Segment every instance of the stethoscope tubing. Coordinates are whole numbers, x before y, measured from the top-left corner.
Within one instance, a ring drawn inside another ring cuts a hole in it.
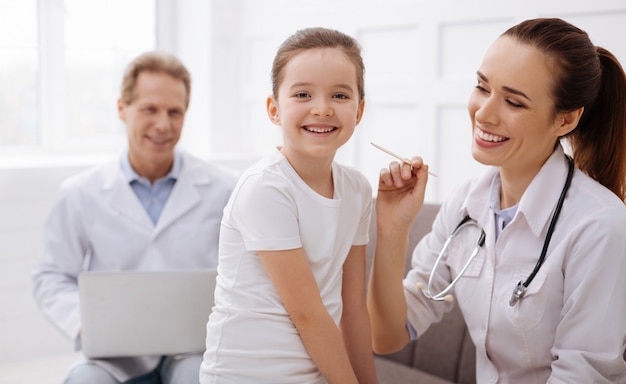
[[[477,241],[473,251],[468,260],[458,274],[448,286],[437,294],[432,295],[432,283],[434,275],[438,266],[450,243],[460,230],[460,229],[469,224],[475,224],[478,228],[478,223],[467,214],[459,223],[446,240],[435,262],[430,274],[426,291],[423,291],[426,296],[431,299],[437,301],[444,301],[446,296],[450,290],[454,287],[458,280],[462,277],[472,261],[478,254],[480,249],[484,244],[486,237],[485,232],[481,229],[481,233]]]
[[[574,168],[574,161],[570,156],[566,155],[568,162],[568,174],[562,190],[558,200],[548,228],[540,256],[532,272],[524,282],[520,280],[517,284],[510,299],[509,304],[511,306],[515,306],[524,296],[529,285],[533,280],[544,262],[553,232],[557,221],[563,206],[566,195],[570,187],[573,178]]]
[[[426,288],[420,288],[426,297],[435,301],[446,301],[447,297],[450,297],[449,293],[464,274],[472,261],[478,255],[480,248],[484,245],[486,236],[484,230],[479,226],[477,222],[467,214],[459,223],[445,241],[429,275],[428,282]],[[461,229],[468,224],[473,224],[479,227],[481,232],[472,253],[463,267],[456,277],[450,282],[446,288],[436,294],[432,294],[432,286],[435,273],[451,241]],[[520,280],[515,287],[509,303],[510,306],[515,306],[524,296],[529,285],[533,280],[544,262],[553,232],[557,221],[563,206],[566,195],[571,185],[575,168],[573,159],[570,156],[566,155],[568,162],[568,174],[551,219],[541,253],[539,258],[528,278],[523,282]],[[422,287],[421,282],[418,286]]]

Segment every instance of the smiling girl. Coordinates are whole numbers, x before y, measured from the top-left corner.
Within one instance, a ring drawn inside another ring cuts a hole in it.
[[[300,30],[285,41],[277,51],[272,70],[273,94],[267,98],[267,112],[271,121],[282,128],[283,145],[243,174],[225,210],[221,230],[217,284],[214,307],[207,326],[207,346],[200,372],[201,383],[376,383],[372,356],[369,319],[365,302],[365,255],[372,200],[371,188],[362,173],[334,162],[336,151],[349,140],[361,119],[364,108],[364,67],[357,42],[341,32],[320,28]]]

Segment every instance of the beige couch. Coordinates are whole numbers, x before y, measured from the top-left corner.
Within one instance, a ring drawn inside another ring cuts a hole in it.
[[[456,383],[471,384],[475,383],[475,348],[470,338],[460,311],[456,308],[446,314],[441,322],[431,326],[426,333],[417,340],[411,342],[402,350],[393,354],[376,356],[376,367],[380,384],[433,384]],[[432,222],[440,206],[426,203],[420,212],[411,230],[409,248],[407,254],[406,265],[407,271],[410,265],[411,252],[423,235],[430,231]],[[370,228],[370,242],[367,247],[368,271],[373,256],[376,239],[376,220],[374,211]]]

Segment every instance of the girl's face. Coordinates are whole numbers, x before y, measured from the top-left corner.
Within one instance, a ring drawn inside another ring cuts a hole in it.
[[[550,92],[554,83],[554,69],[547,57],[534,47],[519,42],[509,37],[504,36],[497,39],[486,53],[477,75],[477,85],[471,95],[468,104],[473,133],[472,152],[473,157],[482,164],[491,165],[524,173],[537,172],[551,154],[558,137],[564,134],[562,123],[562,115],[554,111],[554,103]]]
[[[306,158],[320,158],[332,159],[338,149],[349,140],[361,118],[364,107],[364,100],[359,100],[356,67],[339,48],[315,48],[305,50],[293,56],[285,66],[282,81],[278,89],[278,98],[269,97],[267,103],[268,114],[272,122],[283,127],[283,146],[282,151],[288,159],[293,156],[302,156]]]

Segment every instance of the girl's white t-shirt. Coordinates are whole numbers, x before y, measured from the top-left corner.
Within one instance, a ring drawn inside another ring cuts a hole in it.
[[[284,156],[278,150],[243,173],[225,209],[221,227],[217,285],[215,292],[215,303],[207,327],[207,346],[200,372],[201,383],[319,383],[325,381],[308,354],[300,337],[258,256],[258,250],[285,250],[303,247],[318,285],[321,297],[332,318],[338,325],[342,312],[342,266],[352,245],[363,245],[367,243],[372,201],[371,187],[364,175],[352,168],[333,162],[334,198],[330,199],[317,194],[300,178]]]

